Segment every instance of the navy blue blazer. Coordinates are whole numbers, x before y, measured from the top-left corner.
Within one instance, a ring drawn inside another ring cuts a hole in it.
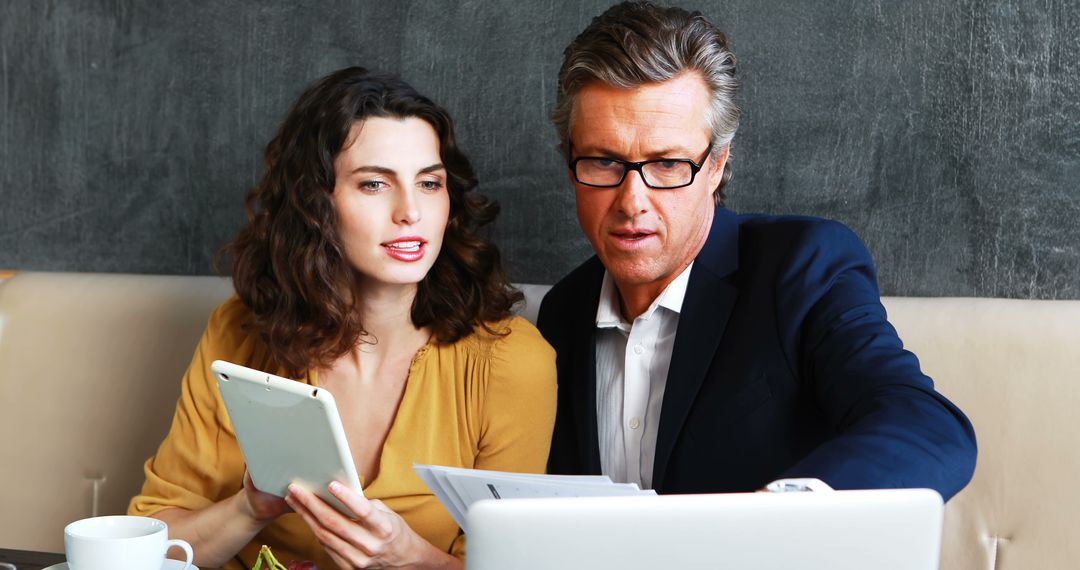
[[[837,489],[920,487],[935,489],[947,500],[965,486],[972,476],[976,455],[975,431],[963,413],[934,389],[932,380],[921,372],[917,357],[904,349],[881,304],[873,261],[863,243],[842,224],[817,218],[738,215],[719,207],[707,240],[692,269],[677,330],[660,419],[652,484],[659,493],[750,492],[783,477],[818,477]],[[541,304],[537,327],[557,351],[558,405],[549,465],[551,473],[599,474],[595,366],[595,319],[604,268],[594,256],[554,286]]]

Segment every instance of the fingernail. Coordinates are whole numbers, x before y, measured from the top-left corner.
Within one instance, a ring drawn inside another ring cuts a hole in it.
[[[329,487],[331,491],[335,492],[339,492],[343,490],[343,486],[339,483],[336,481],[334,481],[330,483]]]
[[[291,484],[288,486],[288,490],[290,494],[295,494],[299,492],[299,487],[295,484]]]

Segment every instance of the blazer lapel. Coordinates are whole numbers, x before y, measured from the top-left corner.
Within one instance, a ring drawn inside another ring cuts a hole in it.
[[[572,368],[573,372],[573,389],[574,416],[579,440],[580,462],[583,474],[601,474],[601,464],[599,453],[596,402],[596,330],[595,319],[604,269],[597,258],[592,258],[595,262],[589,277],[586,281],[587,287],[580,296],[581,301],[577,313],[572,317],[576,323],[572,328],[575,333]]]
[[[653,489],[662,489],[670,457],[690,409],[716,353],[737,296],[737,289],[728,278],[738,267],[738,218],[726,209],[718,207],[707,242],[696,259],[690,276],[679,319],[660,416],[653,471]]]
[[[575,422],[578,427],[580,462],[584,474],[601,474],[601,465],[599,455],[597,417],[596,412],[595,330],[581,337],[576,351],[574,364],[575,374],[574,388]]]

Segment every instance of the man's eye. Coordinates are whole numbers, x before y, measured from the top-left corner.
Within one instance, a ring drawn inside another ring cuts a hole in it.
[[[604,169],[613,169],[619,167],[619,163],[613,160],[603,159],[593,159],[594,165],[599,168]]]
[[[665,160],[654,163],[659,168],[667,170],[673,170],[677,168],[681,165],[681,161],[675,160]]]

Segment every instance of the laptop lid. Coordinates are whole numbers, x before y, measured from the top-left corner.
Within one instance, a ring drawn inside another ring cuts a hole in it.
[[[617,568],[627,570],[666,568],[792,569],[819,570],[859,569],[894,570],[937,570],[939,560],[943,511],[942,497],[930,489],[894,490],[612,497],[561,499],[484,500],[473,505],[467,515],[467,568],[471,570],[516,570]]]

